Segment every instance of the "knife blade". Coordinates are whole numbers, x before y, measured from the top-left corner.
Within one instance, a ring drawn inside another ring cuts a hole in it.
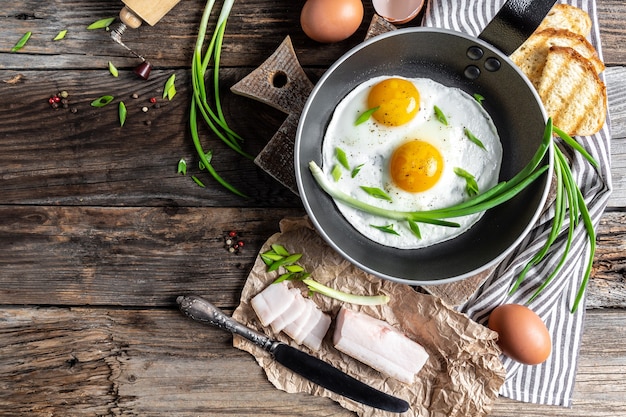
[[[340,395],[366,405],[387,411],[401,413],[408,410],[409,404],[404,400],[378,390],[364,383],[336,368],[326,362],[282,342],[274,340],[234,320],[208,301],[196,295],[179,296],[176,300],[180,310],[183,314],[194,320],[212,325],[243,337],[270,353],[277,362],[289,369],[314,383]]]

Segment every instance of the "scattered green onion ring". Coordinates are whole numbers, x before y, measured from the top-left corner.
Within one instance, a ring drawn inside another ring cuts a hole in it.
[[[175,84],[176,75],[172,74],[168,79],[165,84],[163,94],[163,99],[168,98],[168,100],[172,100],[176,93],[176,88],[174,82]]]
[[[16,52],[23,48],[31,37],[32,33],[33,32],[29,31],[24,34],[16,44],[11,48],[10,52]]]
[[[337,147],[336,149],[335,147],[335,156],[338,161],[346,170],[350,170],[350,166],[347,157],[346,153],[341,148]]]
[[[375,187],[360,186],[361,189],[371,196],[380,199],[390,201],[392,201],[391,197],[384,191],[382,189]]]
[[[64,39],[68,31],[69,30],[60,30],[57,35],[53,38],[53,41],[58,41]]]
[[[485,149],[485,147],[483,143],[467,128],[465,128],[464,131],[465,134],[468,139],[472,142],[480,147],[480,148]]]
[[[400,234],[394,229],[394,225],[393,224],[383,225],[376,225],[370,224],[370,226],[385,233],[399,236]]]
[[[187,164],[185,159],[183,158],[181,158],[178,163],[177,168],[177,173],[179,174],[186,175],[187,171]]]
[[[434,112],[436,117],[439,122],[446,126],[448,125],[448,122],[446,117],[442,110],[437,106],[435,104],[434,108]]]
[[[366,122],[372,115],[375,112],[381,107],[377,106],[375,107],[367,110],[361,114],[359,116],[356,120],[354,124],[356,126]]]
[[[126,120],[127,114],[127,110],[125,105],[123,101],[120,101],[118,107],[118,111],[120,126],[124,126],[124,124]]]
[[[113,96],[109,95],[105,95],[91,102],[91,106],[96,107],[103,107],[110,103],[114,98]]]
[[[107,28],[114,22],[116,18],[114,17],[110,17],[112,18],[106,18],[95,21],[89,25],[87,26],[87,30],[91,30]]]
[[[119,72],[112,62],[110,60],[108,63],[108,67],[109,71],[113,77],[117,77],[119,76]]]

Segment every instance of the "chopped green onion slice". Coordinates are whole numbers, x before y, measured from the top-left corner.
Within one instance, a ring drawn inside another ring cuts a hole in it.
[[[449,124],[445,115],[439,107],[435,105],[434,108],[435,115],[439,122],[446,126]]]
[[[341,165],[334,165],[331,171],[331,175],[333,178],[335,182],[339,181],[342,175],[342,170],[340,166]]]
[[[107,28],[114,22],[116,18],[114,17],[110,17],[112,18],[106,18],[95,21],[88,26],[87,27],[88,30],[92,30],[99,29]]]
[[[270,264],[283,258],[283,256],[273,253],[266,252],[266,253],[261,254],[261,257],[264,262],[269,265]]]
[[[412,233],[419,239],[421,239],[421,232],[418,223],[410,219],[408,219],[409,227]]]
[[[125,106],[124,102],[120,101],[119,103],[118,110],[120,126],[123,126],[126,120],[127,112],[126,106]]]
[[[473,96],[476,101],[480,104],[482,105],[482,102],[486,99],[483,96],[477,93],[476,92]]]
[[[304,268],[302,266],[298,265],[284,265],[285,269],[290,272],[293,273],[303,272],[304,270]]]
[[[465,179],[466,181],[466,190],[469,196],[476,196],[479,192],[478,185],[475,178],[472,174],[461,168],[455,166],[454,170],[455,174]]]
[[[350,168],[346,153],[341,148],[337,147],[335,150],[335,155],[338,161],[345,169],[349,170]]]
[[[32,33],[33,32],[29,31],[24,34],[16,44],[11,48],[11,52],[15,52],[23,48],[31,37]]]
[[[277,254],[284,257],[289,256],[290,254],[286,249],[285,247],[279,244],[272,244],[271,246],[273,251]]]
[[[173,84],[167,91],[167,97],[170,101],[173,99],[177,92],[176,88]]]
[[[212,159],[212,151],[210,151],[204,154],[207,164],[202,160],[203,159],[199,160],[198,165],[199,169],[202,170],[208,169],[208,165]]]
[[[267,268],[267,271],[270,272],[277,270],[282,266],[284,266],[292,264],[296,262],[301,258],[302,254],[301,253],[297,253],[281,258],[281,259],[274,262]]]
[[[351,177],[354,178],[357,176],[361,169],[364,165],[365,164],[361,164],[357,166],[351,171]]]
[[[53,39],[53,41],[56,41],[64,39],[68,31],[66,30],[61,30]]]
[[[193,176],[191,177],[196,184],[203,188],[205,188],[205,186],[200,179],[199,179],[195,176]]]
[[[307,273],[288,272],[283,274],[282,274],[275,280],[271,283],[274,284],[279,283],[283,281],[290,280],[295,280],[299,279],[300,280],[310,276],[310,275],[311,274]]]
[[[372,115],[375,112],[381,107],[377,106],[375,107],[367,110],[361,114],[359,116],[356,120],[355,122],[355,126],[363,123],[367,121]]]
[[[391,197],[384,191],[380,188],[374,187],[361,186],[360,188],[362,189],[371,196],[380,199],[386,200],[388,201],[392,201]]]
[[[181,158],[178,163],[177,169],[177,173],[179,174],[186,175],[187,171],[187,164],[185,159],[183,158]]]
[[[485,149],[485,147],[483,143],[472,133],[469,129],[465,128],[464,131],[467,138],[475,144],[479,146],[480,148]]]
[[[114,98],[113,96],[109,95],[105,95],[91,102],[91,106],[96,107],[103,107],[110,103]]]
[[[176,93],[175,83],[176,75],[172,74],[168,79],[165,84],[163,94],[163,99],[167,98],[170,100],[173,98]]]
[[[385,233],[397,235],[399,236],[399,233],[394,229],[394,225],[393,224],[383,225],[376,225],[370,224],[370,226],[379,230]]]
[[[113,77],[118,77],[119,75],[119,73],[117,69],[111,61],[108,62],[108,67],[109,71]]]

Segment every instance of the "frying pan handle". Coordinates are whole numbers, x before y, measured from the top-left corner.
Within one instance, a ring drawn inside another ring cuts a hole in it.
[[[506,2],[491,21],[485,28],[478,37],[496,47],[507,56],[511,54],[534,32],[556,2],[556,0],[507,0]]]

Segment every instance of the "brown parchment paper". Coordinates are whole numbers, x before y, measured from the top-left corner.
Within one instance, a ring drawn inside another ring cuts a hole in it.
[[[453,310],[439,298],[432,295],[419,293],[409,286],[379,279],[358,269],[338,255],[314,230],[307,218],[282,219],[280,226],[281,232],[270,237],[260,251],[267,251],[272,243],[282,244],[289,252],[304,254],[299,262],[317,281],[334,288],[356,294],[388,294],[392,300],[385,306],[358,306],[350,304],[348,308],[363,311],[400,329],[408,336],[424,346],[430,356],[413,385],[405,384],[384,375],[338,351],[332,345],[334,319],[319,352],[313,352],[304,346],[298,346],[284,333],[274,334],[271,327],[266,328],[261,325],[249,303],[250,299],[277,278],[277,272],[267,273],[266,266],[259,256],[250,273],[242,292],[240,304],[232,315],[236,320],[272,337],[295,346],[324,360],[347,373],[383,391],[404,399],[410,403],[410,409],[402,416],[441,417],[480,417],[488,414],[504,381],[505,371],[499,357],[500,351],[496,344],[496,333]],[[386,412],[360,404],[319,387],[276,363],[267,352],[239,337],[234,337],[234,346],[252,354],[265,372],[270,382],[280,389],[290,393],[303,392],[331,398],[347,409],[355,412],[360,416],[393,416],[399,414]],[[343,303],[315,293],[312,298],[322,310],[334,317]]]

